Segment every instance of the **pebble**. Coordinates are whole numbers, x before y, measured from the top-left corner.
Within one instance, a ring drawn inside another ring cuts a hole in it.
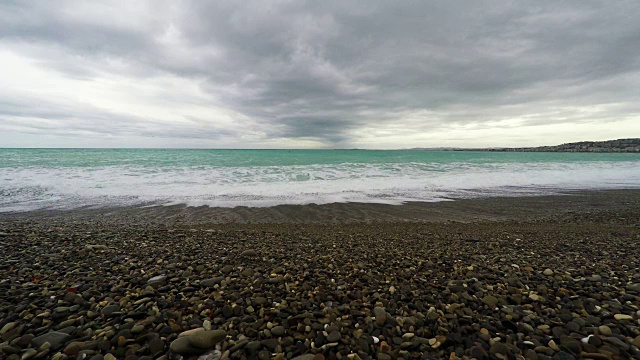
[[[224,278],[222,277],[218,277],[216,278],[212,278],[200,281],[200,286],[207,287],[213,287],[220,284],[224,281]]]
[[[30,359],[37,355],[38,352],[34,349],[28,349],[21,355],[20,359],[23,360],[25,360]]]
[[[152,277],[146,282],[150,283],[159,282],[163,282],[168,278],[164,275],[160,275]]]
[[[171,342],[170,346],[170,350],[176,354],[185,355],[189,355],[200,354],[204,352],[204,350],[191,344],[189,337],[180,337]]]
[[[120,310],[120,306],[116,304],[112,304],[105,307],[101,310],[101,314],[105,316],[105,317],[109,317]]]
[[[149,342],[149,349],[150,353],[154,356],[160,353],[164,350],[164,345],[165,347],[164,341],[159,338],[155,338]]]
[[[620,267],[621,263],[631,263],[637,229],[620,224],[589,228],[590,238],[557,236],[567,229],[564,223],[471,224],[356,224],[319,231],[314,226],[222,226],[214,232],[145,224],[104,227],[95,223],[62,222],[46,228],[40,223],[25,223],[7,233],[16,245],[0,261],[0,269],[14,269],[0,280],[0,290],[14,301],[0,304],[1,357],[21,358],[150,359],[337,359],[429,359],[474,357],[478,359],[570,359],[577,355],[614,353],[621,358],[634,358],[640,341],[636,303],[640,273],[635,267]],[[602,237],[613,243],[600,252],[584,252],[584,246],[597,247]],[[503,240],[507,234],[524,234],[536,242]],[[550,275],[538,276],[534,269],[554,269]],[[105,248],[87,251],[86,244],[104,244]],[[630,235],[619,241],[612,231]],[[566,251],[571,262],[555,255]],[[482,245],[465,239],[482,239]],[[41,251],[56,247],[56,252]],[[193,254],[207,254],[196,259]]]
[[[341,339],[341,335],[339,331],[333,331],[328,334],[327,339],[330,342],[336,342],[340,340]]]
[[[598,327],[598,329],[599,333],[606,336],[610,336],[612,333],[611,329],[607,326],[606,325],[602,325]]]
[[[293,358],[291,359],[294,360],[315,360],[315,355],[313,354],[303,354],[305,355],[300,355]]]
[[[31,343],[35,348],[39,348],[48,342],[48,347],[54,350],[61,348],[65,343],[73,338],[71,335],[64,333],[53,331],[42,335],[38,336],[33,339]]]
[[[246,250],[241,253],[242,258],[243,257],[257,257],[258,255],[258,254],[255,250],[249,249]]]
[[[283,336],[285,333],[285,328],[282,326],[276,326],[271,329],[272,336],[273,335],[277,337]]]
[[[385,309],[381,307],[375,307],[373,311],[375,319],[375,321],[378,326],[383,326],[386,320],[387,316]]]
[[[482,298],[482,302],[489,306],[490,307],[494,308],[498,304],[498,300],[496,297],[489,295],[486,296]]]
[[[633,320],[633,316],[625,314],[615,314],[614,317],[616,320],[621,321],[629,320]]]
[[[7,332],[13,329],[18,323],[16,322],[9,322],[5,324],[0,331],[0,335],[4,335]]]
[[[227,335],[226,331],[222,330],[203,330],[195,333],[188,337],[190,344],[196,347],[204,349],[209,349],[214,347],[218,343],[225,339]]]

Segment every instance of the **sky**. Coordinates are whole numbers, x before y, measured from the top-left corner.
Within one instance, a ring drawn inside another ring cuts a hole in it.
[[[134,147],[209,148],[370,148],[534,146],[580,141],[640,137],[640,1],[375,1],[158,1],[5,1],[0,1],[0,147]]]

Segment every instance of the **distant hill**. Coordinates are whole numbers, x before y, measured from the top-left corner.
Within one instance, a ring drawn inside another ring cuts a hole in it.
[[[640,138],[630,138],[628,139],[622,139],[602,141],[586,141],[570,143],[552,146],[529,147],[513,148],[454,148],[449,150],[456,151],[487,151],[510,152],[586,152],[609,153],[640,153]]]

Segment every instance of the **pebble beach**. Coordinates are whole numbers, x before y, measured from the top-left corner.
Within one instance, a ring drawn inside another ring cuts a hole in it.
[[[256,221],[227,222],[214,218],[215,210],[194,218],[168,217],[162,208],[151,218],[149,209],[0,215],[0,359],[306,359],[640,359],[640,192],[619,190],[614,196],[602,195],[590,203],[577,202],[571,207],[563,197],[551,198],[526,212],[517,198],[491,203],[481,199],[432,207],[433,221],[420,217],[420,207],[400,220],[385,216],[360,218],[364,209],[353,204],[353,219],[341,204],[340,220],[304,222],[292,215]],[[464,221],[450,220],[465,212],[474,216],[461,217]],[[388,207],[379,213],[394,213]]]

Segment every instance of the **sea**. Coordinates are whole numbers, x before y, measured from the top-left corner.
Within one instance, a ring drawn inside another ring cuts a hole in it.
[[[201,150],[179,149],[0,149],[0,213],[53,209],[68,209],[121,206],[146,206],[184,204],[191,206],[232,207],[265,207],[286,204],[323,204],[341,202],[400,204],[413,201],[428,202],[495,196],[526,196],[563,193],[584,190],[619,189],[640,189],[640,154],[606,153],[475,152],[471,151],[381,150]]]

